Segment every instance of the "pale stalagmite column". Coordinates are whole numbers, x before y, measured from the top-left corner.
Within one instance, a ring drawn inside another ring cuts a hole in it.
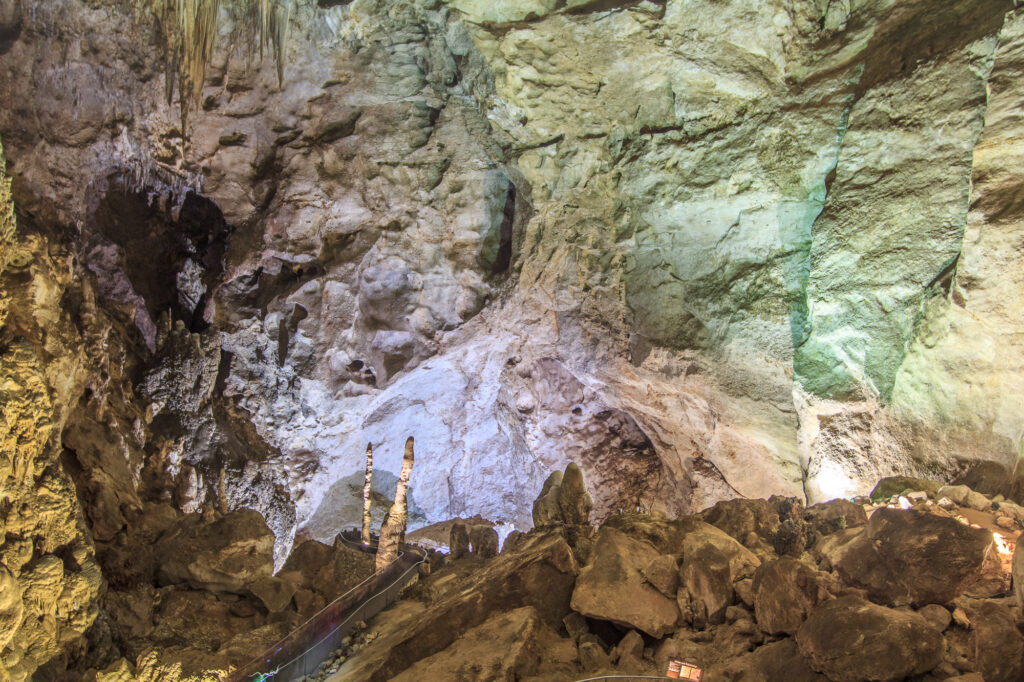
[[[376,570],[380,570],[397,559],[399,546],[403,538],[407,522],[407,508],[406,495],[414,457],[414,437],[409,437],[406,442],[402,467],[396,490],[394,501],[385,520],[380,532],[378,551],[376,557]]]
[[[368,443],[366,450],[366,460],[365,475],[363,491],[363,505],[362,528],[361,539],[364,544],[368,544],[371,539],[371,517],[370,513],[371,503],[372,463],[373,456],[372,443]]]

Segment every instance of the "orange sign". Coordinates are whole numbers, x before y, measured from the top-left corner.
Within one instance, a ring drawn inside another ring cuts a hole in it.
[[[667,678],[686,680],[692,682],[701,682],[703,678],[703,672],[701,668],[690,663],[685,662],[680,659],[669,659],[666,675]]]

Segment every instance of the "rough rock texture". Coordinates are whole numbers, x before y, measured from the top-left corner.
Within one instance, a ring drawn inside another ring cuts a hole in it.
[[[907,511],[884,508],[875,511],[865,529],[846,532],[821,550],[844,579],[868,590],[872,596],[888,604],[927,603],[945,603],[950,601],[981,576],[986,557],[993,549],[992,531],[968,527],[951,518],[913,510]]]
[[[213,591],[238,592],[255,581],[270,577],[273,570],[273,550],[274,538],[263,519],[256,511],[242,509],[234,512],[210,524],[199,523],[199,519],[189,518],[179,527],[168,532],[160,541],[156,548],[156,556],[159,563],[158,578],[164,584],[187,582],[197,589]]]
[[[1012,561],[1012,574],[1014,590],[1018,606],[1024,609],[1024,551],[1021,547],[1024,543],[1018,543],[1015,548]]]
[[[809,682],[913,679],[928,682],[954,678],[963,672],[982,671],[986,679],[1014,679],[1024,652],[1013,599],[1002,593],[984,598],[958,596],[951,604],[893,608],[865,599],[865,591],[838,572],[829,572],[828,557],[807,551],[800,561],[768,547],[760,566],[755,555],[723,531],[694,516],[672,519],[657,515],[623,513],[612,516],[600,529],[583,570],[573,577],[573,526],[553,526],[531,530],[496,559],[442,562],[395,606],[369,621],[358,648],[346,650],[343,663],[332,664],[328,680],[411,678],[573,680],[609,675],[628,677],[663,674],[669,658],[681,658],[702,668],[708,682],[799,680]],[[861,548],[867,560],[916,552],[913,533],[879,533],[874,552]],[[942,508],[930,500],[919,502],[919,513],[966,524],[966,513],[979,524],[993,525],[995,515],[957,506]],[[674,592],[684,616],[669,626],[654,628],[652,617]],[[666,578],[681,560],[684,577],[689,564],[701,579],[674,589]],[[817,545],[866,530],[821,524]],[[531,628],[532,610],[518,608],[532,603],[545,627]],[[523,579],[539,562],[548,567],[564,567]],[[885,515],[886,504],[865,505],[872,515]],[[762,501],[784,515],[786,506],[777,499]],[[1003,575],[1010,570],[1007,556],[996,567]],[[1021,536],[1009,532],[1004,537],[1008,547]],[[518,644],[504,641],[521,628]],[[697,602],[706,606],[700,617],[694,617]],[[521,664],[528,673],[508,672]],[[718,594],[725,607],[718,618]],[[751,510],[765,508],[751,500]]]
[[[799,561],[787,557],[763,564],[755,572],[753,578],[754,605],[757,622],[762,630],[770,635],[784,634],[795,635],[808,614],[820,603],[830,597],[821,580],[814,570]]]
[[[679,611],[674,600],[665,596],[645,581],[642,571],[658,556],[657,550],[648,543],[636,540],[613,528],[605,527],[599,533],[589,562],[582,570],[572,594],[571,608],[586,617],[609,620],[623,626],[637,629],[655,637],[660,637],[674,630],[679,616]]]
[[[706,527],[687,533],[682,544],[682,564],[680,568],[680,585],[679,602],[684,618],[699,627],[706,623],[719,623],[723,621],[727,607],[732,604],[735,594],[733,585],[736,581],[752,577],[760,561],[755,555],[726,534],[714,528]]]
[[[443,652],[421,660],[392,679],[398,682],[411,682],[421,680],[455,680],[522,679],[536,672],[544,647],[555,635],[541,621],[533,607],[526,606],[508,612],[468,631]]]
[[[1004,606],[993,603],[982,602],[971,606],[969,612],[972,622],[971,642],[977,662],[978,670],[986,681],[1007,682],[1024,678],[1024,637],[1019,630],[1013,612]]]
[[[866,492],[884,474],[948,479],[986,458],[1016,472],[1024,424],[1020,260],[1024,11],[1011,1],[881,0],[872,3],[747,0],[295,2],[282,52],[283,74],[253,35],[251,3],[223,0],[196,102],[179,84],[156,3],[115,0],[5,3],[0,14],[0,127],[17,215],[16,233],[5,179],[0,178],[0,328],[3,405],[3,561],[23,590],[63,592],[32,600],[2,662],[19,681],[44,664],[107,668],[120,658],[100,618],[103,578],[128,592],[142,579],[130,560],[135,541],[159,539],[148,514],[162,504],[186,514],[247,508],[260,512],[274,535],[273,566],[282,567],[296,539],[328,540],[361,518],[362,453],[368,441],[378,454],[371,513],[378,524],[397,483],[401,437],[412,432],[423,454],[409,494],[410,528],[476,513],[526,529],[533,497],[549,474],[575,461],[592,487],[594,522],[623,511],[690,512],[727,498],[798,494],[809,503]],[[779,518],[770,533],[736,539],[753,551],[799,555],[812,538],[796,518]]]
[[[376,640],[375,645],[363,655],[349,659],[338,671],[334,679],[357,679],[371,682],[389,680],[415,662],[445,649],[486,620],[491,613],[531,606],[541,622],[552,628],[560,627],[561,621],[568,613],[572,585],[578,570],[569,548],[561,537],[554,535],[533,536],[517,553],[502,556],[487,564],[486,568],[469,576],[448,594],[444,595],[427,611],[413,611],[391,631]]]
[[[644,578],[664,595],[670,598],[675,598],[679,584],[679,568],[675,557],[668,555],[662,555],[653,559],[642,571]]]
[[[861,682],[871,680],[895,680],[929,671],[937,665],[943,646],[942,635],[916,614],[897,611],[873,604],[857,596],[847,596],[826,602],[815,609],[801,627],[796,638],[800,651],[809,661],[811,666],[835,682]]]
[[[491,558],[497,555],[499,549],[497,532],[493,528],[486,526],[475,526],[470,533],[469,537],[472,553],[481,558]]]
[[[470,534],[465,524],[458,522],[452,524],[450,532],[449,547],[449,553],[452,559],[459,559],[466,555],[470,550]]]

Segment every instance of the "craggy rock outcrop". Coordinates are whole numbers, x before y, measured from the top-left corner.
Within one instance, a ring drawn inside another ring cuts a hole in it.
[[[569,610],[569,601],[578,568],[567,544],[558,534],[540,534],[530,538],[517,553],[501,556],[486,564],[485,568],[467,577],[457,589],[442,597],[426,611],[411,609],[408,614],[397,614],[401,621],[362,655],[349,659],[337,672],[336,679],[389,680],[415,662],[448,648],[465,634],[471,642],[480,634],[470,635],[471,630],[484,623],[490,613],[532,606],[532,612],[520,612],[534,614],[548,627],[557,628]]]
[[[240,592],[251,583],[270,576],[273,571],[273,550],[274,538],[260,514],[251,510],[239,510],[208,524],[203,524],[199,518],[188,518],[177,528],[170,531],[161,539],[156,548],[156,557],[159,565],[158,578],[163,585],[187,582],[197,589],[219,592]]]
[[[488,673],[471,662],[486,661],[497,670],[522,669],[527,680],[580,679],[601,675],[663,675],[669,659],[680,658],[704,669],[705,679],[826,682],[914,679],[944,681],[975,670],[987,679],[1008,680],[1019,674],[1024,649],[1007,583],[997,595],[981,598],[960,595],[943,604],[892,608],[831,565],[826,554],[806,551],[799,560],[767,547],[762,561],[728,534],[694,516],[671,520],[657,515],[621,514],[602,524],[586,564],[574,579],[562,572],[550,583],[509,578],[538,558],[537,552],[572,555],[561,526],[536,529],[523,535],[514,547],[487,562],[457,561],[438,566],[405,601],[367,623],[372,642],[349,652],[328,682],[400,675],[410,679],[429,670],[440,676],[488,677]],[[995,526],[996,511],[977,513],[968,507],[941,505],[926,493],[911,511],[900,510],[901,502],[822,505],[815,512],[840,511],[829,518],[855,517],[853,505],[870,518],[867,527],[844,528],[834,523],[818,523],[818,545],[835,541],[862,555],[862,562],[881,561],[880,557],[915,557],[922,541],[914,533],[894,531],[902,519],[924,532],[929,526],[920,516],[953,522],[973,535],[966,513],[979,525]],[[570,609],[557,621],[541,618],[550,629],[539,639],[531,612],[518,607],[525,602],[540,603],[554,584],[571,591]],[[777,500],[730,501],[729,517],[751,519],[770,507],[785,515],[787,506]],[[959,561],[936,560],[921,584],[928,586],[944,573],[949,584],[961,581]],[[484,632],[499,642],[522,628],[521,644],[484,647]],[[856,547],[845,540],[851,534],[865,534],[876,529],[875,542]],[[1004,577],[1010,570],[1010,556],[1000,553],[993,569]],[[1020,533],[1004,528],[1003,543],[1015,543]],[[980,574],[966,588],[969,593],[990,578]]]

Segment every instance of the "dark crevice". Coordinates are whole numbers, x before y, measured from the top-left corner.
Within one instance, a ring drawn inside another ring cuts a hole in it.
[[[500,228],[499,246],[495,260],[492,266],[492,274],[496,275],[507,271],[511,263],[512,253],[513,229],[515,218],[515,208],[517,191],[515,184],[509,183],[506,199],[503,210],[503,216]]]
[[[308,312],[302,305],[295,304],[291,314],[288,318],[282,317],[279,323],[278,332],[278,365],[283,367],[287,358],[290,339],[297,331],[299,323],[308,316]]]
[[[144,191],[130,189],[120,181],[116,181],[99,203],[92,218],[99,237],[94,246],[107,242],[119,246],[118,267],[128,279],[133,289],[143,300],[152,320],[168,309],[194,333],[208,327],[204,317],[208,293],[216,284],[223,271],[223,259],[231,230],[215,203],[190,191],[184,198],[176,215],[149,197]],[[112,276],[109,263],[90,262],[90,267],[101,280]],[[193,264],[191,275],[184,269],[190,260]]]

